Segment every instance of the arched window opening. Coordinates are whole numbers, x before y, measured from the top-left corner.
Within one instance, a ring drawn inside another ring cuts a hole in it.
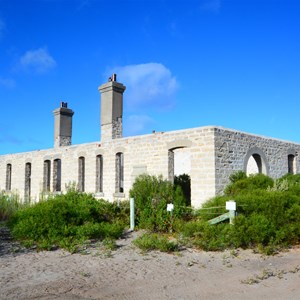
[[[244,171],[245,171],[247,175],[261,173],[265,175],[269,175],[269,167],[268,160],[263,150],[258,147],[254,147],[249,149],[245,157],[244,162]]]
[[[250,156],[247,165],[247,169],[246,171],[247,175],[253,174],[262,173],[262,160],[260,155],[258,154],[252,154],[254,155]]]
[[[296,166],[295,159],[295,155],[291,154],[289,155],[288,156],[288,173],[291,174],[295,174],[296,172]]]
[[[79,157],[78,162],[78,190],[82,192],[86,191],[85,190],[85,158],[83,157]]]
[[[31,192],[31,163],[26,163],[25,168],[25,201],[29,201],[30,200]]]
[[[48,192],[50,191],[50,186],[51,170],[51,161],[49,160],[45,160],[44,162],[43,179],[43,191]]]
[[[103,191],[103,156],[101,155],[97,155],[96,158],[96,193],[102,193]]]
[[[61,190],[61,159],[55,159],[53,163],[53,191],[56,192],[60,192]]]
[[[6,169],[6,191],[11,191],[11,180],[12,170],[12,166],[11,164],[7,164]]]
[[[124,191],[124,157],[123,153],[120,152],[116,154],[116,178],[115,183],[116,181],[115,187],[116,193],[123,193]]]

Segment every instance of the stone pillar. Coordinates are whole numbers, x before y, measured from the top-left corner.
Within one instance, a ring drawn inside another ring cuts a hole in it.
[[[68,109],[67,104],[68,103],[61,102],[60,108],[56,109],[53,111],[54,115],[54,147],[68,146],[71,145],[72,141],[72,117],[74,113],[71,109]]]
[[[126,88],[123,84],[116,82],[116,74],[114,74],[109,78],[109,82],[102,85],[98,88],[101,94],[101,140],[105,141],[122,137],[122,125],[123,103],[123,94]]]

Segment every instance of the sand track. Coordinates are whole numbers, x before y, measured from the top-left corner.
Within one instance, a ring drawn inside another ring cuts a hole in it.
[[[118,240],[118,249],[111,252],[96,243],[87,249],[81,254],[71,254],[62,250],[36,252],[35,250],[27,250],[11,240],[8,230],[0,226],[0,299],[118,299],[123,300],[146,299],[249,299],[300,299],[300,248],[294,248],[274,256],[266,257],[249,250],[245,250],[218,252],[206,252],[189,249],[184,250],[177,254],[169,254],[157,252],[152,252],[145,254],[131,244],[138,233],[129,233],[125,238]]]

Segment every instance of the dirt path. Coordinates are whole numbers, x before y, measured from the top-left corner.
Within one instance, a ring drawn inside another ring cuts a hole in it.
[[[157,252],[152,252],[145,254],[132,245],[132,241],[138,233],[131,233],[125,238],[118,241],[118,249],[112,252],[105,249],[100,244],[96,244],[84,250],[82,254],[71,254],[62,250],[37,252],[33,250],[27,250],[11,240],[7,229],[0,227],[0,299],[125,299],[185,299],[300,299],[300,248],[295,248],[275,256],[266,257],[248,250],[217,252],[206,252],[187,249],[177,254],[168,254]]]

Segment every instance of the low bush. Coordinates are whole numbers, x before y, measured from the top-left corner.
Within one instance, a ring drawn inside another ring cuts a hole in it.
[[[211,219],[220,215],[228,212],[225,207],[226,205],[226,201],[228,201],[233,198],[232,197],[222,196],[217,196],[207,201],[202,205],[201,209],[195,211],[195,214],[201,218],[201,220],[203,220],[207,221]]]
[[[259,174],[251,175],[248,177],[244,177],[241,172],[239,172],[231,175],[233,181],[226,187],[224,191],[225,195],[233,197],[241,193],[247,193],[247,192],[259,189],[265,190],[269,187],[273,186],[273,179],[263,174]],[[237,174],[237,178],[235,178],[235,174]]]
[[[28,205],[28,203],[22,203],[20,200],[19,196],[16,194],[9,194],[9,195],[4,192],[1,192],[0,195],[0,221],[7,221],[15,212],[23,207]]]
[[[54,246],[65,248],[71,251],[76,251],[76,247],[85,241],[90,239],[97,238],[101,239],[108,238],[118,238],[122,233],[125,227],[124,222],[119,216],[121,209],[114,203],[110,203],[104,200],[96,200],[91,195],[79,192],[75,190],[69,190],[65,195],[58,195],[46,201],[43,201],[18,211],[11,217],[8,224],[14,237],[22,241],[28,246],[36,244],[38,248],[45,249],[50,249]]]
[[[199,248],[213,251],[239,247],[246,248],[256,248],[267,254],[271,254],[283,247],[299,243],[300,239],[300,175],[287,175],[275,180],[261,174],[253,175],[246,177],[242,171],[229,177],[231,182],[225,190],[225,195],[215,197],[206,202],[201,209],[192,213],[192,209],[186,205],[186,200],[181,188],[159,177],[147,175],[142,175],[137,178],[130,192],[130,197],[135,198],[136,223],[138,228],[148,229],[148,233],[139,237],[134,243],[144,251],[155,250],[169,252],[178,250],[178,242],[174,238],[170,240],[170,233],[180,238],[180,243]],[[129,202],[112,203],[102,200],[96,200],[90,195],[71,189],[64,195],[58,195],[45,201],[26,207],[21,206],[17,199],[9,198],[2,194],[0,198],[2,219],[10,218],[9,223],[13,236],[28,246],[36,245],[42,249],[51,249],[58,246],[74,252],[78,246],[91,239],[102,239],[113,247],[113,240],[119,237],[123,232],[125,225],[129,224]],[[209,225],[208,220],[226,212],[225,202],[232,199],[236,201],[238,214],[235,219],[233,226],[225,222],[214,225]],[[166,211],[169,203],[174,203],[174,209],[172,213]]]
[[[243,171],[240,170],[240,171],[235,172],[230,175],[229,178],[230,182],[233,183],[234,183],[240,180],[245,179],[247,178],[247,174]]]
[[[158,250],[164,252],[173,252],[178,250],[178,244],[174,239],[170,240],[169,239],[168,237],[162,234],[152,233],[146,233],[135,239],[133,243],[138,247],[144,251]]]
[[[236,202],[238,215],[235,219],[235,225],[232,226],[227,223],[223,223],[214,225],[210,225],[206,222],[210,217],[205,215],[206,209],[198,215],[198,219],[184,225],[181,229],[184,236],[190,238],[193,245],[201,248],[205,250],[220,250],[234,247],[251,248],[255,247],[267,254],[271,254],[280,248],[299,243],[300,237],[300,195],[297,191],[300,183],[298,175],[293,175],[285,176],[278,181],[281,182],[287,181],[284,185],[288,189],[277,188],[275,189],[271,188],[278,184],[271,179],[264,175],[258,174],[245,178],[241,176],[232,182],[227,190],[227,196],[219,196],[210,200],[203,205],[203,208],[216,207],[221,206],[225,208],[225,202],[232,198],[232,193]]]
[[[300,194],[300,174],[286,174],[286,175],[276,180],[280,190],[283,186],[284,190],[287,190],[295,194]],[[274,186],[273,189],[275,189]]]

